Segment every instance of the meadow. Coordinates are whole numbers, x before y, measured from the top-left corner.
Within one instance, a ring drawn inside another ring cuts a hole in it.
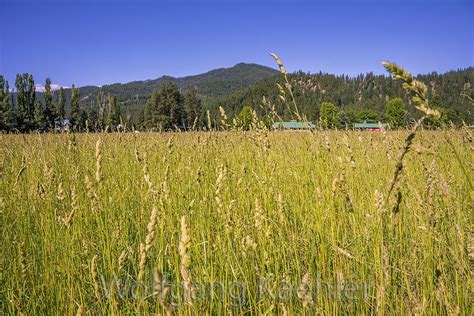
[[[472,184],[474,164],[472,131],[464,128],[455,130],[419,131],[403,161],[403,167],[390,197],[388,191],[408,131],[357,132],[353,131],[274,132],[265,130],[224,132],[7,135],[1,135],[0,182],[1,237],[0,314],[43,314],[66,315],[107,314],[273,314],[284,315],[307,314],[472,314],[474,242],[472,234],[473,195]]]

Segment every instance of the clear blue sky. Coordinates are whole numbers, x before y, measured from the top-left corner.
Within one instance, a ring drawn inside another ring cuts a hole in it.
[[[36,81],[43,83],[46,77],[51,77],[52,81],[64,85],[98,85],[156,78],[162,75],[182,76],[200,73],[219,67],[228,67],[240,62],[256,63],[275,67],[269,52],[277,52],[290,72],[300,69],[305,71],[354,74],[368,72],[383,73],[381,61],[390,60],[401,64],[414,73],[441,72],[473,65],[474,47],[474,1],[449,0],[445,1],[414,0],[408,1],[246,1],[144,1],[78,0],[48,1],[0,0],[0,71],[13,85],[15,74],[21,72],[33,73]]]

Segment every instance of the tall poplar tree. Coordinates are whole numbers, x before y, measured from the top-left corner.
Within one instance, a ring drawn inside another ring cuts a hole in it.
[[[54,122],[56,118],[55,108],[54,107],[53,102],[53,98],[51,88],[51,82],[50,77],[46,79],[45,87],[45,91],[43,95],[44,97],[44,122],[45,126],[43,126],[47,129],[52,129],[54,126]]]
[[[27,73],[22,74],[17,74],[15,84],[17,92],[17,108],[18,116],[17,127],[20,131],[25,132],[35,128],[35,116],[34,118],[36,96],[34,83],[33,76]]]
[[[121,122],[121,111],[120,106],[115,95],[109,95],[109,106],[110,106],[108,123],[112,131],[116,130],[116,128]]]
[[[43,130],[47,129],[46,125],[46,120],[45,113],[43,105],[38,98],[35,100],[34,111],[34,128],[39,130]]]
[[[1,74],[0,76],[0,131],[6,131],[6,132],[10,131],[14,128],[14,124],[13,119],[14,114],[12,106],[10,104],[9,91],[9,87],[8,80],[7,82]]]
[[[71,123],[74,129],[76,130],[80,130],[80,121],[81,117],[79,99],[79,95],[78,90],[74,85],[72,86],[71,95],[70,107],[71,109]]]
[[[57,118],[60,120],[64,120],[65,118],[66,99],[63,87],[60,87],[58,100],[56,110]]]
[[[159,97],[158,92],[155,88],[151,94],[150,98],[147,101],[145,105],[144,114],[144,124],[146,128],[152,128],[157,127],[158,111],[158,103]]]
[[[107,113],[106,108],[106,102],[105,97],[102,91],[99,91],[98,95],[97,93],[96,99],[98,110],[98,120],[97,118],[98,123],[97,123],[100,130],[104,129],[104,128],[106,124]]]

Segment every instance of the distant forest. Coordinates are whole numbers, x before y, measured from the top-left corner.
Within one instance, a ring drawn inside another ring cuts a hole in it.
[[[223,117],[228,120],[228,125],[246,129],[252,116],[270,124],[271,120],[268,115],[271,106],[283,120],[293,119],[285,100],[281,98],[277,84],[284,85],[283,79],[275,69],[258,65],[241,63],[229,68],[217,69],[204,74],[179,78],[165,76],[155,80],[137,81],[124,84],[116,84],[99,87],[91,86],[51,91],[51,81],[47,79],[44,92],[36,92],[34,78],[28,74],[18,74],[13,87],[0,74],[0,131],[7,132],[45,131],[60,127],[66,122],[76,131],[116,130],[117,126],[131,130],[158,130],[191,129],[219,128],[227,123],[222,121]],[[335,123],[331,127],[350,128],[354,122],[381,122],[394,120],[389,111],[396,105],[397,123],[392,126],[403,127],[417,117],[415,110],[398,82],[385,75],[363,74],[354,77],[321,73],[315,74],[299,72],[289,75],[291,88],[300,112],[310,121],[317,123],[326,118],[328,106]],[[427,127],[435,127],[450,123],[457,125],[474,123],[473,103],[474,93],[472,85],[474,77],[474,67],[443,73],[433,73],[415,76],[427,85],[430,103],[442,113],[439,122],[427,121]]]

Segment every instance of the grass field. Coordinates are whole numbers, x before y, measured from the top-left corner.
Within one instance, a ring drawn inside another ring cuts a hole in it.
[[[314,132],[220,132],[56,135],[0,135],[1,153],[0,207],[2,224],[0,314],[149,314],[301,314],[472,314],[474,240],[472,235],[473,195],[473,139],[471,130],[461,129],[418,133],[405,159],[401,176],[389,198],[387,193],[407,131],[373,132],[320,131]]]

